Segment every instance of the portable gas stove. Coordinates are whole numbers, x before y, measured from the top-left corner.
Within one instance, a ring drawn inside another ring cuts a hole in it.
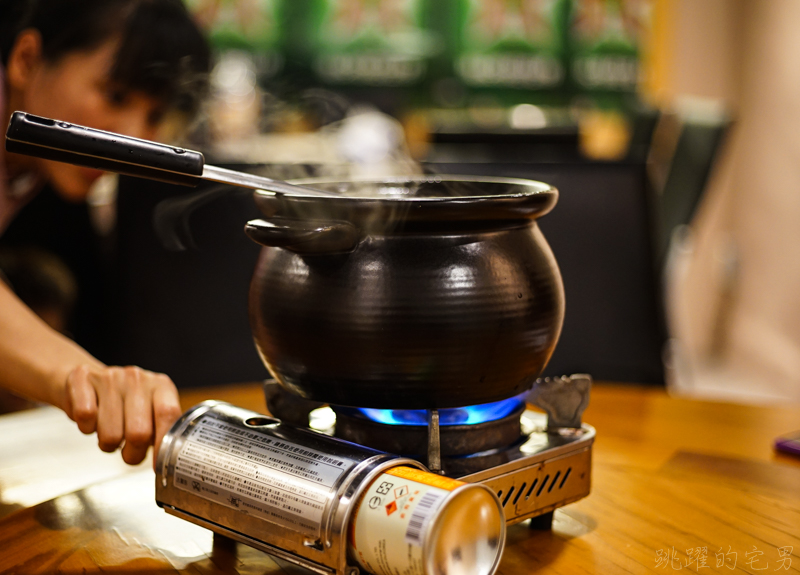
[[[499,566],[507,526],[530,518],[532,529],[550,528],[554,509],[589,495],[594,429],[580,420],[589,400],[591,377],[584,375],[538,379],[529,393],[489,404],[442,410],[384,410],[322,405],[296,396],[274,381],[265,381],[265,394],[271,417],[212,400],[189,409],[164,438],[156,465],[156,500],[167,512],[324,575],[357,575],[363,570],[380,575],[407,573],[417,575],[453,574],[492,575]],[[527,409],[527,402],[541,407],[547,415]]]
[[[494,403],[455,409],[431,410],[392,410],[328,406],[302,399],[270,379],[264,385],[268,411],[281,420],[375,449],[404,456],[425,463],[429,470],[466,482],[484,484],[498,494],[508,526],[531,518],[531,529],[549,529],[554,510],[589,495],[591,482],[591,456],[595,430],[580,419],[589,401],[592,378],[584,373],[570,376],[538,379],[532,390],[523,395]],[[546,414],[527,409],[526,402],[545,410]]]

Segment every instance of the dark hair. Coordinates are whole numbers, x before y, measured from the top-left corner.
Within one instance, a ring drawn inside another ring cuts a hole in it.
[[[144,92],[164,102],[171,108],[194,114],[207,90],[210,52],[205,39],[180,0],[0,0],[0,53],[4,66],[19,33],[26,29],[35,29],[41,34],[43,57],[52,63],[70,52],[93,49],[115,36],[120,38],[120,44],[110,78],[124,88]]]

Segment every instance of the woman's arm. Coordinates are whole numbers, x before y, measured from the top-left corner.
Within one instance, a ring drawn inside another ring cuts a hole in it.
[[[135,464],[143,460],[150,445],[159,446],[162,438],[181,413],[177,390],[168,376],[147,371],[137,367],[110,367],[103,364],[74,342],[50,328],[16,297],[4,282],[0,281],[0,386],[20,395],[61,408],[87,434],[97,432],[99,448],[110,453],[123,444],[122,457],[126,463]]]

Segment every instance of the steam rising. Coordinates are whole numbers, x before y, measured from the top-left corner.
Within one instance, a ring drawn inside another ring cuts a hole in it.
[[[293,196],[284,196],[271,192],[256,192],[258,206],[265,218],[276,217],[296,220],[328,222],[345,220],[354,223],[364,234],[391,233],[404,227],[415,218],[409,216],[409,210],[420,203],[412,200],[452,199],[453,203],[446,212],[457,211],[459,200],[531,193],[530,189],[524,190],[507,181],[449,179],[445,176],[398,176],[370,181],[349,180],[340,176],[322,179],[299,180],[302,185],[340,194],[342,199]],[[235,194],[253,194],[251,189],[222,185],[198,193],[162,201],[155,207],[154,226],[157,236],[167,250],[180,251],[195,247],[189,221],[194,210],[218,198]],[[310,167],[294,166],[295,170],[312,171]]]
[[[252,194],[252,190],[226,185],[219,185],[205,191],[161,201],[154,210],[153,223],[156,234],[165,249],[172,251],[184,251],[188,248],[197,248],[190,230],[189,219],[194,210],[220,197],[237,194]]]

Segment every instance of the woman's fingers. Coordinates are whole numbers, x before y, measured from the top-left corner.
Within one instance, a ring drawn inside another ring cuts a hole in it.
[[[145,457],[149,447],[152,443],[154,434],[151,381],[153,374],[137,368],[125,368],[127,377],[124,392],[124,446],[122,450],[122,459],[129,464],[139,464]]]
[[[157,374],[161,379],[153,394],[153,409],[155,428],[153,461],[154,469],[159,447],[164,437],[182,413],[180,404],[178,391],[170,379],[164,375]]]
[[[97,434],[99,448],[106,452],[113,452],[119,447],[123,440],[124,422],[124,396],[126,388],[130,384],[123,369],[118,367],[111,367],[91,372],[89,377],[95,389],[98,401]]]
[[[96,432],[97,422],[97,408],[98,402],[95,389],[89,379],[90,367],[83,365],[73,370],[67,378],[65,411],[70,418],[77,423],[80,430],[85,434],[90,434]]]

